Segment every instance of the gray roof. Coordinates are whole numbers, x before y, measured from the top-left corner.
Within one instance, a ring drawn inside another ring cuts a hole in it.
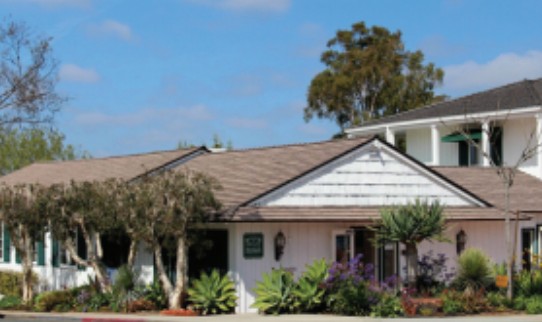
[[[355,128],[362,128],[377,125],[433,118],[438,118],[468,114],[490,112],[523,108],[538,106],[542,106],[542,78],[534,80],[525,80],[488,90],[451,100],[422,107],[412,110],[368,122],[363,125]]]

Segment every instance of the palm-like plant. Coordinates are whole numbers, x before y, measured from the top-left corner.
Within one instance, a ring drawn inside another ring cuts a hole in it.
[[[425,240],[432,240],[445,241],[444,232],[446,228],[445,217],[443,213],[443,208],[438,201],[430,203],[424,201],[416,200],[414,204],[410,204],[381,210],[381,217],[377,224],[377,236],[380,241],[396,241],[405,245],[406,251],[407,277],[407,285],[414,286],[417,279],[417,265],[418,251],[417,247],[419,243]]]
[[[292,292],[295,286],[292,274],[281,268],[272,270],[270,273],[262,273],[262,281],[258,281],[254,290],[256,294],[256,299],[251,307],[257,308],[261,313],[268,314],[278,314],[292,311],[294,305],[293,300]]]
[[[218,270],[214,269],[208,276],[204,271],[200,276],[200,278],[193,281],[192,287],[188,289],[189,301],[193,304],[196,309],[201,310],[204,315],[208,314],[231,313],[236,305],[237,296],[235,294],[235,286],[232,280],[226,275],[221,276]]]
[[[325,294],[325,290],[322,286],[328,276],[329,267],[325,259],[316,260],[310,265],[306,265],[306,270],[300,278],[296,286],[292,291],[292,293],[295,298],[294,306],[304,312],[311,312],[322,306]]]

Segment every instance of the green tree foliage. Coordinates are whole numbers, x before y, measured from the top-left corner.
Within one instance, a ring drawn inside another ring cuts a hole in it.
[[[103,250],[101,243],[101,236],[109,232],[116,231],[121,225],[117,215],[119,207],[116,193],[119,182],[113,179],[103,182],[71,182],[67,184],[60,184],[51,187],[53,197],[48,208],[53,209],[50,213],[50,220],[54,223],[51,228],[54,237],[61,242],[73,261],[79,266],[92,268],[102,290],[106,292],[112,292],[111,285],[102,262]],[[80,233],[86,249],[86,258],[80,257],[77,249],[76,238]]]
[[[308,104],[304,111],[306,122],[314,117],[332,119],[340,126],[341,131],[348,127],[359,125],[374,118],[397,113],[435,102],[436,98],[433,91],[434,87],[442,82],[444,71],[431,63],[424,64],[424,56],[421,51],[409,52],[404,47],[400,31],[392,32],[383,27],[377,26],[367,27],[363,21],[352,25],[352,30],[339,30],[334,38],[327,43],[328,49],[321,56],[321,60],[327,67],[313,78],[309,87],[307,98]]]
[[[48,189],[42,186],[35,184],[24,184],[26,185],[8,186],[3,186],[0,190],[0,218],[9,232],[13,244],[21,259],[22,269],[23,273],[22,280],[22,288],[23,302],[30,303],[33,297],[33,289],[32,285],[33,279],[32,270],[34,258],[36,251],[36,243],[40,242],[43,243],[44,235],[48,226],[48,214],[50,213],[48,205],[50,198]]]
[[[425,240],[435,240],[442,241],[446,240],[444,234],[446,228],[445,217],[443,213],[443,208],[438,201],[432,203],[418,200],[413,204],[380,210],[380,218],[376,225],[377,237],[381,242],[390,241],[395,241],[404,244],[406,248],[407,268],[407,280],[409,285],[415,285],[418,274],[418,252],[417,245]]]
[[[0,130],[0,174],[4,175],[35,162],[54,160],[71,160],[83,157],[88,157],[88,153],[81,153],[72,145],[64,143],[65,136],[57,131],[50,129],[32,128],[14,129],[8,129]]]
[[[5,20],[0,26],[0,128],[16,124],[21,125],[33,125],[51,122],[55,113],[60,109],[60,105],[64,100],[54,91],[57,80],[57,64],[52,55],[51,38],[34,36],[26,24]]]
[[[205,222],[211,219],[213,214],[220,209],[220,204],[214,194],[220,187],[217,181],[205,174],[188,171],[169,171],[144,177],[126,186],[120,197],[123,210],[119,213],[128,234],[132,240],[143,241],[153,251],[156,265],[157,274],[168,300],[170,309],[180,308],[182,293],[186,288],[188,247],[193,241],[193,234],[189,234],[188,230],[192,225]],[[166,247],[174,248],[176,256],[176,281],[174,282],[167,273],[162,256],[162,249]]]

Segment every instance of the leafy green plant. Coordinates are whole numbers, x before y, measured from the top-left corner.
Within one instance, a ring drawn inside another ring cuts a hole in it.
[[[542,296],[540,295],[530,297],[526,302],[526,306],[525,309],[526,313],[531,314],[542,314]]]
[[[253,307],[258,309],[260,313],[270,314],[291,313],[294,307],[294,302],[292,292],[295,286],[293,278],[291,273],[281,268],[262,275],[262,280],[257,282],[257,285],[255,289],[256,299],[252,306]]]
[[[295,301],[294,306],[299,310],[303,312],[314,312],[321,308],[324,302],[326,291],[323,285],[324,282],[327,278],[328,274],[328,265],[325,259],[318,260],[315,260],[311,265],[307,265],[305,271],[300,278],[296,286],[292,291]]]
[[[392,318],[399,317],[404,315],[403,307],[400,299],[396,296],[390,294],[384,293],[384,295],[380,298],[378,303],[372,306],[370,316],[373,317],[383,317]]]
[[[7,296],[11,296],[22,297],[22,291],[21,287],[22,281],[22,273],[10,271],[6,270],[7,271],[0,271],[0,294]],[[36,284],[38,280],[37,274],[33,274],[32,279],[32,284]]]
[[[441,298],[443,301],[443,307],[442,309],[444,314],[449,315],[456,315],[464,312],[463,308],[462,297],[461,293],[453,290],[447,291],[442,294]]]
[[[538,270],[533,271],[523,271],[518,275],[516,280],[515,280],[518,291],[518,294],[523,296],[528,297],[535,295],[542,295],[542,271]]]
[[[526,309],[526,306],[528,298],[522,295],[519,295],[513,299],[513,307],[515,310],[522,311]]]
[[[508,307],[512,306],[512,305],[511,301],[507,299],[505,294],[501,291],[498,291],[494,292],[489,292],[486,296],[488,302],[490,306],[498,310],[503,310]]]
[[[193,281],[191,286],[188,290],[188,300],[193,304],[195,309],[200,310],[205,315],[209,314],[232,313],[236,305],[237,296],[235,294],[235,286],[232,280],[226,275],[221,276],[218,270],[214,269],[208,276],[205,272],[201,273],[200,278]]]
[[[506,262],[503,262],[499,264],[495,264],[493,268],[494,270],[494,274],[497,275],[507,275],[507,266]]]
[[[469,248],[462,253],[458,259],[458,270],[456,279],[454,280],[454,284],[461,289],[465,290],[465,289],[469,288],[473,290],[477,290],[482,288],[486,288],[494,282],[493,270],[488,256],[480,250],[475,248]]]
[[[371,283],[373,279],[374,268],[372,264],[365,264],[361,261],[363,255],[359,254],[347,263],[336,262],[332,264],[326,284],[329,294],[327,301],[327,305],[333,313],[344,315],[369,315],[372,306],[377,304],[378,300],[380,294],[375,289],[371,288]]]
[[[68,290],[61,290],[57,291],[51,291],[43,292],[38,295],[35,300],[35,310],[42,312],[49,312],[53,311],[58,312],[62,312],[70,310],[73,306],[74,300],[70,291]]]
[[[154,304],[155,308],[160,309],[165,308],[167,303],[167,299],[161,286],[159,282],[157,281],[147,285],[137,285],[134,291],[137,298],[152,302]]]
[[[113,295],[110,293],[93,293],[90,298],[88,302],[88,307],[90,311],[99,311],[103,309],[104,308],[109,308],[109,306],[112,302],[113,298],[112,299]]]
[[[20,308],[22,304],[22,300],[20,297],[12,295],[8,295],[3,297],[0,301],[0,309],[16,309]]]

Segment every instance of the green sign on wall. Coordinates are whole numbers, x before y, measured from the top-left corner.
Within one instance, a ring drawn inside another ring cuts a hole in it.
[[[264,253],[264,238],[262,233],[245,233],[243,236],[243,255],[245,259],[251,259],[262,258]]]

